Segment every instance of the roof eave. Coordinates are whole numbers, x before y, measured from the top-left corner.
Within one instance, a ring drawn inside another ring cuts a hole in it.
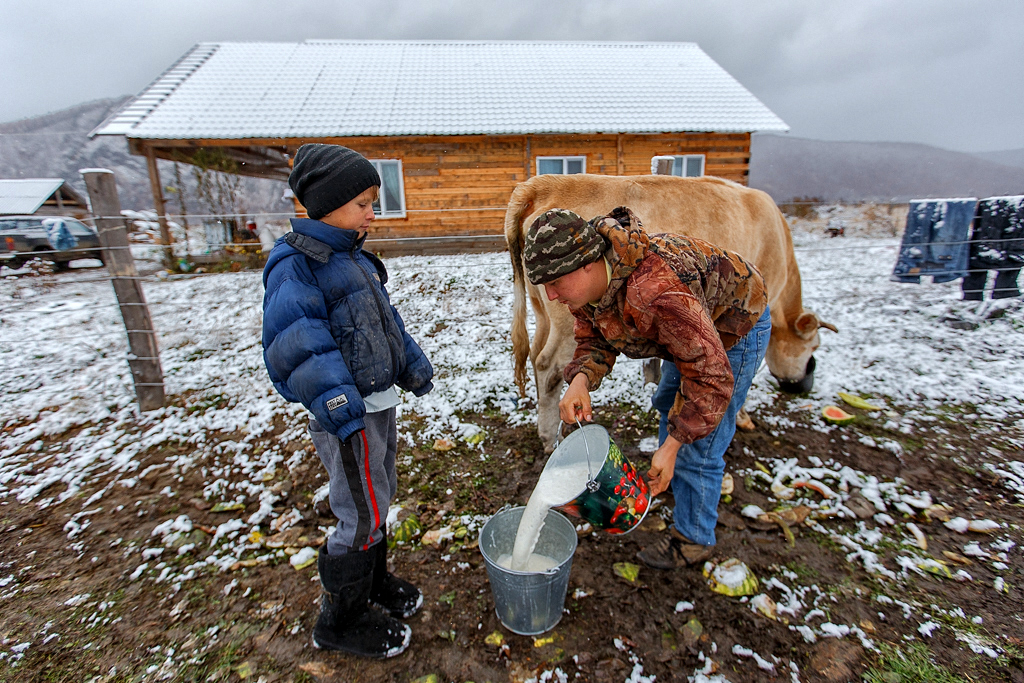
[[[748,133],[788,133],[791,127],[780,121],[779,123],[759,126],[692,127],[680,128],[607,130],[589,129],[563,129],[543,128],[526,130],[496,129],[441,130],[413,129],[383,133],[376,131],[316,131],[290,132],[284,135],[265,134],[261,135],[238,135],[225,131],[218,135],[205,134],[201,137],[192,138],[173,135],[143,134],[129,129],[122,131],[107,130],[96,134],[103,135],[122,135],[130,141],[149,143],[163,141],[197,142],[202,141],[289,140],[330,138],[373,137],[479,136],[483,135],[506,136],[533,135],[647,135],[697,133],[743,134]]]

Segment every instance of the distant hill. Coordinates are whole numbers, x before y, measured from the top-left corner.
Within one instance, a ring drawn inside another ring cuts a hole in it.
[[[778,203],[798,198],[817,198],[830,201],[903,201],[913,198],[964,196],[986,196],[1024,193],[1024,168],[998,163],[978,155],[955,152],[920,144],[900,143],[833,142],[767,134],[753,135],[751,154],[750,185],[768,192]],[[1008,152],[988,155],[1014,155]]]
[[[1012,150],[992,152],[975,153],[974,155],[983,159],[1004,165],[1013,166],[1024,168],[1024,148]]]
[[[84,168],[107,168],[115,172],[122,208],[137,210],[151,209],[153,205],[145,158],[129,154],[125,138],[115,136],[97,136],[91,139],[87,135],[108,116],[119,109],[130,97],[97,100],[56,112],[8,123],[0,123],[0,178],[60,177],[67,181],[84,196],[88,196],[79,169]],[[291,211],[291,203],[280,201],[285,188],[285,183],[247,178],[243,181],[244,210],[254,213]],[[161,182],[166,186],[174,184],[174,171],[172,162],[159,161]],[[191,167],[182,167],[183,184],[192,189]],[[167,195],[169,213],[177,213],[179,209],[174,197]],[[189,213],[206,213],[200,207],[189,205]]]

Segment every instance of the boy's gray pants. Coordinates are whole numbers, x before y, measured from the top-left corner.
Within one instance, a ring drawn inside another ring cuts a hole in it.
[[[387,410],[365,414],[365,430],[354,433],[345,444],[334,434],[328,432],[314,419],[310,417],[309,432],[317,453],[329,476],[329,500],[332,511],[338,519],[336,529],[327,539],[328,555],[341,555],[349,552],[365,550],[384,539],[386,520],[390,504],[397,492],[396,452],[397,448],[396,411],[394,407]]]

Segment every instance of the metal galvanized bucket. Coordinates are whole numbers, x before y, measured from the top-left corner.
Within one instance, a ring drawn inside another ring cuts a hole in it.
[[[585,487],[570,501],[555,508],[569,515],[583,519],[596,528],[615,534],[627,533],[638,527],[648,512],[650,501],[648,483],[610,438],[604,427],[590,423],[571,433],[555,448],[544,469],[566,467],[586,462],[591,476]]]
[[[542,573],[516,571],[499,566],[498,557],[512,554],[518,529],[525,507],[516,507],[498,512],[487,521],[480,533],[479,547],[484,558],[494,600],[496,613],[502,624],[512,632],[522,635],[537,635],[548,631],[558,623],[562,615],[572,560],[577,544],[577,537],[573,524],[558,512],[549,509],[534,552],[551,558],[558,563],[552,569]]]

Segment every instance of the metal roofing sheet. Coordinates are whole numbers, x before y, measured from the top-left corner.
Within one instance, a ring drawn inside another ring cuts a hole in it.
[[[785,123],[693,43],[438,41],[309,41],[301,43],[209,43],[196,46],[126,107],[95,132],[147,139],[182,139],[309,138],[361,136],[623,132],[640,133],[695,131],[741,132],[789,130]]]
[[[52,195],[63,185],[64,179],[43,178],[41,179],[0,179],[0,214],[8,215],[19,214],[33,214]]]

